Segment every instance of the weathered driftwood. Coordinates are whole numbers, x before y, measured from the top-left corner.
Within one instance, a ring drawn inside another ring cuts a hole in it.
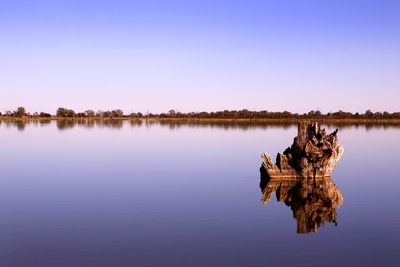
[[[260,186],[262,193],[262,199],[263,204],[267,204],[275,192],[278,201],[282,201],[293,210],[293,216],[297,222],[297,233],[304,233],[316,232],[319,227],[327,222],[332,222],[336,224],[336,208],[343,204],[343,198],[339,190],[331,179],[332,172],[335,166],[340,159],[344,151],[337,138],[337,130],[330,134],[326,134],[325,130],[320,128],[317,123],[301,123],[298,127],[298,134],[294,139],[293,144],[282,153],[278,153],[275,164],[266,152],[262,156],[263,163],[260,169]]]
[[[282,153],[278,153],[275,164],[267,153],[262,154],[263,165],[266,171],[271,178],[277,177],[281,178],[286,177],[291,178],[295,177],[299,178],[316,177],[330,177],[334,168],[341,157],[344,151],[337,138],[337,130],[330,134],[326,134],[325,129],[320,129],[318,123],[300,123],[298,127],[298,134],[294,139],[293,144]]]

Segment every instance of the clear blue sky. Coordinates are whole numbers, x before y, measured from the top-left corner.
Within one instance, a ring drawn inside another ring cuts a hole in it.
[[[380,111],[400,111],[400,1],[371,0],[286,0],[240,1],[228,0],[144,1],[94,0],[90,1],[64,0],[37,0],[33,1],[0,0],[0,112],[22,105],[30,111],[54,112],[60,105],[78,110],[122,108],[125,112],[138,111],[164,112],[172,108],[183,112],[207,110],[240,109],[304,112],[315,108],[325,112],[342,109],[354,112],[369,109]]]

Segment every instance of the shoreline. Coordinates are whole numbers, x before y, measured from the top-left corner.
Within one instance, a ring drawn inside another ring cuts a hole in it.
[[[106,118],[100,118],[96,117],[88,118],[58,117],[8,117],[2,116],[0,118],[0,122],[25,122],[48,121],[68,121],[73,122],[96,121],[130,121],[153,122],[167,123],[186,124],[261,124],[270,125],[283,124],[298,124],[299,122],[312,121],[324,124],[353,125],[400,125],[400,119],[357,119],[313,118],[304,119],[302,118],[283,118],[279,119],[261,118],[252,119],[248,118],[167,118],[153,117],[145,118],[147,117],[135,118],[124,117]]]

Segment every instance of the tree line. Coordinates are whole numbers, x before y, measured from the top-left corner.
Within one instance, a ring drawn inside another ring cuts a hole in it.
[[[0,111],[0,116],[7,117],[15,117],[19,118],[23,117],[32,118],[49,118],[53,117],[68,118],[143,118],[168,118],[172,119],[176,118],[189,119],[193,118],[196,119],[268,119],[346,119],[400,119],[400,112],[396,112],[390,113],[386,111],[382,112],[375,112],[368,110],[363,113],[353,113],[340,110],[336,112],[329,112],[324,114],[317,110],[313,110],[307,113],[292,113],[288,111],[279,112],[263,111],[251,111],[246,109],[240,110],[228,110],[212,112],[192,112],[184,113],[174,110],[173,109],[165,113],[154,113],[147,112],[144,114],[140,112],[135,113],[125,114],[121,109],[117,109],[105,111],[98,111],[88,110],[81,112],[77,112],[71,109],[59,107],[54,115],[43,112],[37,113],[39,112],[30,113],[23,107],[19,107],[13,111],[6,111],[3,115]]]
[[[92,110],[87,110],[83,112],[77,112],[72,109],[62,107],[58,108],[54,115],[48,113],[42,112],[37,112],[31,113],[27,112],[24,107],[19,107],[13,111],[6,111],[3,115],[0,111],[0,116],[7,117],[15,117],[19,118],[23,117],[32,118],[49,118],[53,117],[66,118],[113,118],[136,117],[138,118],[144,115],[140,112],[136,113],[126,114],[120,109],[111,110],[107,111],[102,111],[100,110],[96,112]]]
[[[390,113],[386,111],[382,112],[373,112],[369,109],[363,113],[353,113],[340,110],[336,112],[329,112],[324,114],[317,110],[317,111],[312,110],[307,113],[292,113],[288,111],[279,112],[263,111],[252,111],[245,109],[241,110],[228,110],[212,112],[198,112],[182,113],[171,110],[167,113],[158,114],[157,117],[164,118],[191,118],[224,119],[400,119],[400,112]]]

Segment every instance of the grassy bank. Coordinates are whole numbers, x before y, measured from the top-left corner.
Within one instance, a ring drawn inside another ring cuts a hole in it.
[[[308,119],[298,118],[276,118],[272,119],[268,118],[257,118],[255,119],[245,118],[171,118],[149,117],[149,118],[144,117],[140,118],[120,117],[112,118],[100,118],[96,117],[88,118],[50,117],[46,118],[36,117],[13,117],[1,116],[0,121],[15,122],[51,121],[68,121],[72,122],[95,121],[125,121],[123,120],[132,121],[152,122],[169,123],[177,123],[190,124],[192,123],[199,124],[269,124],[273,125],[280,124],[296,124],[302,121],[314,121],[322,124],[353,125],[400,125],[400,119],[347,119],[325,118],[312,118]]]

